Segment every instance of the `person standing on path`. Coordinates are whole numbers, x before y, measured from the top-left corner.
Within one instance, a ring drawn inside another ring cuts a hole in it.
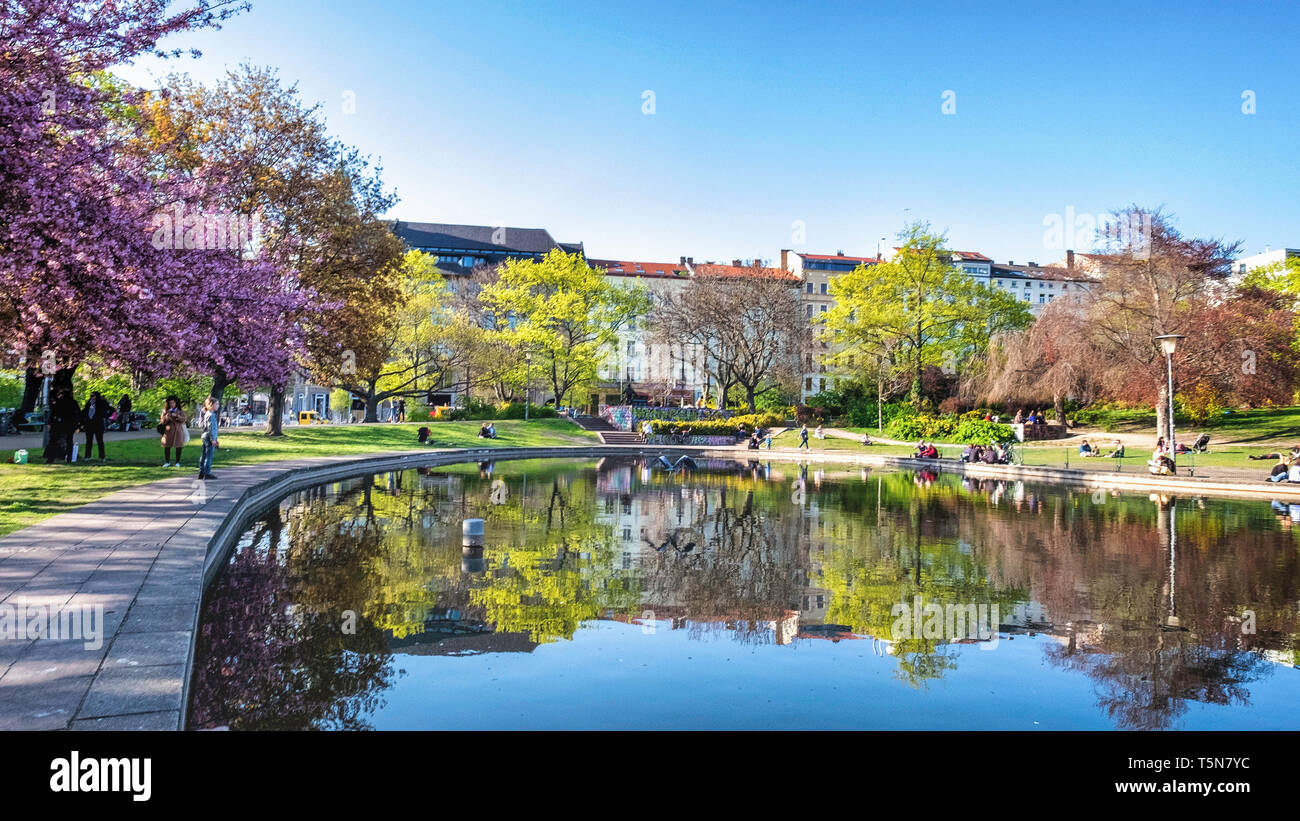
[[[800,439],[799,448],[801,449],[810,450],[809,441],[808,442],[809,434],[806,424],[801,426],[800,433]]]
[[[163,410],[160,415],[159,431],[161,435],[161,444],[164,450],[164,460],[163,467],[179,467],[183,448],[187,439],[186,418],[177,395],[171,395],[166,398]],[[176,454],[175,463],[171,459],[171,451],[174,447]]]
[[[111,407],[98,391],[93,391],[82,412],[82,427],[85,433],[85,458],[90,460],[92,451],[92,443],[97,442],[98,446],[98,457],[101,462],[105,460],[104,434],[108,416],[112,411]]]
[[[117,413],[120,430],[126,433],[130,428],[130,420],[132,405],[132,400],[128,394],[123,394],[120,399],[117,405]]]
[[[219,407],[217,401],[209,396],[205,401],[203,407],[201,443],[202,447],[198,476],[199,480],[209,480],[217,478],[211,472],[211,466],[214,453],[219,447],[219,430],[220,416],[218,412]]]

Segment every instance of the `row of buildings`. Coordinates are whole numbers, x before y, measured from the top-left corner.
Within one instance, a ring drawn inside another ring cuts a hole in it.
[[[761,264],[768,274],[786,277],[800,290],[805,318],[812,324],[834,304],[829,281],[860,266],[877,265],[899,250],[879,251],[877,256],[857,256],[844,253],[822,254],[782,249],[777,267],[756,259],[734,259],[730,263],[698,262],[684,255],[675,262],[662,262],[588,258],[589,263],[621,283],[644,285],[654,299],[682,287],[696,275],[745,275]],[[697,359],[703,353],[653,343],[644,316],[629,319],[599,370],[600,381],[589,398],[592,406],[640,401],[677,405],[697,403],[711,392],[708,375]],[[393,224],[394,231],[409,247],[437,256],[439,269],[453,282],[482,266],[491,266],[509,259],[540,259],[552,250],[586,254],[583,242],[560,242],[544,229],[398,221]],[[972,251],[953,251],[953,265],[986,286],[1015,294],[1035,315],[1054,300],[1079,295],[1088,286],[1088,270],[1094,255],[1070,252],[1063,259],[1042,265],[1034,261],[998,263],[987,255]],[[804,399],[835,385],[824,359],[831,351],[823,346],[821,352],[807,354],[800,390]],[[1300,253],[1294,249],[1284,249],[1244,258],[1234,265],[1234,276]],[[452,393],[435,396],[436,401],[452,403],[456,398]]]

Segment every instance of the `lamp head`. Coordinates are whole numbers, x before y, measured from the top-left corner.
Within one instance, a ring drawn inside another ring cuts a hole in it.
[[[1155,337],[1156,340],[1159,341],[1163,352],[1168,356],[1172,356],[1176,349],[1178,341],[1186,337],[1185,335],[1177,334],[1168,334]]]

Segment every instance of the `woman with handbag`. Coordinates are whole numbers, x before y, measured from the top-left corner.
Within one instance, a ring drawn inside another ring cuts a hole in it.
[[[161,436],[161,444],[164,450],[164,460],[163,467],[180,467],[182,450],[188,439],[187,421],[177,396],[167,396],[160,418],[158,429]],[[171,451],[174,447],[176,454],[174,463],[171,458]]]

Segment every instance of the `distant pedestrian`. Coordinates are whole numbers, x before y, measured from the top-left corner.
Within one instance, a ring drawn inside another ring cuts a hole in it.
[[[80,411],[69,389],[61,387],[56,391],[45,420],[49,430],[49,442],[43,453],[46,464],[62,461],[70,463],[72,459],[73,439],[76,431],[80,425]]]
[[[120,430],[125,432],[130,429],[132,401],[129,395],[123,394],[119,400],[117,407],[117,413]]]
[[[809,441],[809,433],[806,424],[801,426],[799,448],[802,449],[810,450]]]
[[[167,396],[160,418],[158,429],[161,436],[161,444],[164,450],[164,460],[163,467],[179,467],[183,448],[188,438],[188,432],[186,426],[187,421],[179,400],[176,395]],[[175,449],[175,461],[172,462],[171,450]]]
[[[204,401],[203,409],[201,442],[202,448],[198,472],[198,478],[202,480],[209,480],[217,478],[211,472],[211,466],[214,453],[219,447],[219,424],[220,418],[218,402],[210,396]]]
[[[108,416],[112,411],[111,407],[98,391],[93,391],[82,412],[82,427],[85,433],[85,455],[87,459],[91,458],[92,443],[97,442],[98,446],[98,457],[101,461],[105,460],[104,434]]]

